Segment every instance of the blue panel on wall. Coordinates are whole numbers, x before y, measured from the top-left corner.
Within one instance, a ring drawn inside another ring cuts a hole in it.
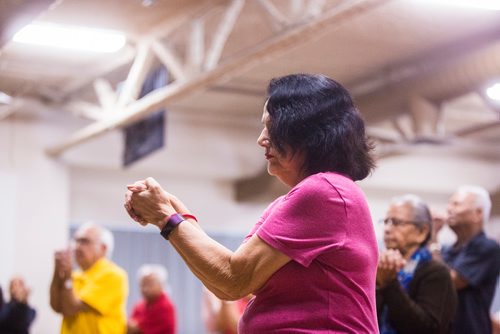
[[[154,228],[137,229],[111,228],[115,241],[115,246],[111,259],[128,273],[130,290],[127,305],[127,314],[129,315],[134,304],[141,299],[139,285],[136,274],[140,266],[147,263],[161,264],[167,268],[169,273],[168,285],[168,291],[177,309],[178,333],[183,334],[204,334],[205,330],[201,316],[202,290],[203,286],[168,242],[162,238]],[[218,233],[208,233],[213,238],[231,250],[235,250],[242,242],[244,235]],[[71,235],[76,231],[76,226],[71,226]]]
[[[123,165],[128,166],[133,163],[155,151],[163,147],[165,139],[164,140],[165,119],[166,115],[165,110],[161,109],[144,119],[124,128],[125,146],[123,158]],[[164,67],[160,67],[148,75],[142,87],[140,97],[143,97],[149,93],[159,88],[167,85],[168,81],[168,72]]]

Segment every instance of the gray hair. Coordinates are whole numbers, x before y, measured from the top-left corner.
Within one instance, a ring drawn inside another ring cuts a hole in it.
[[[490,196],[488,191],[482,187],[478,186],[466,185],[461,185],[456,191],[456,193],[463,194],[470,194],[474,196],[474,204],[476,208],[481,208],[483,215],[483,224],[487,223],[489,219],[492,205]]]
[[[83,224],[79,227],[79,231],[81,229],[95,228],[97,230],[98,234],[99,240],[106,248],[106,252],[105,256],[110,259],[114,248],[114,238],[112,232],[108,229],[93,222],[90,221]]]
[[[146,276],[153,275],[159,280],[162,286],[166,286],[168,279],[168,273],[167,269],[163,266],[158,264],[143,264],[139,269],[137,273],[137,278],[139,281]]]
[[[404,194],[406,195],[399,196],[392,198],[390,205],[406,204],[410,205],[413,209],[412,214],[412,222],[421,227],[427,225],[429,228],[428,234],[426,238],[421,245],[423,246],[427,244],[431,237],[432,229],[432,216],[429,208],[427,204],[420,197],[413,194]]]

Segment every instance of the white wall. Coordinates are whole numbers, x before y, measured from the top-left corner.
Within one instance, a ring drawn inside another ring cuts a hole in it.
[[[139,226],[129,218],[123,207],[126,185],[140,179],[150,176],[154,177],[161,184],[164,189],[180,198],[197,217],[202,225],[209,230],[222,230],[247,231],[259,217],[266,205],[255,205],[239,204],[233,200],[233,187],[229,181],[216,180],[167,174],[152,174],[115,170],[79,168],[71,168],[71,209],[70,214],[72,221],[81,222],[88,220],[94,220],[111,225],[125,227],[134,227]]]
[[[15,175],[0,170],[0,182],[1,186],[0,197],[0,212],[2,212],[2,217],[0,227],[0,245],[2,245],[2,251],[0,251],[0,265],[2,269],[0,272],[0,284],[3,289],[5,295],[6,293],[9,279],[14,271],[14,263],[15,258],[14,253],[15,249],[16,229],[15,221],[16,221],[15,199],[17,196]]]
[[[32,290],[30,302],[37,310],[38,314],[32,329],[32,333],[57,333],[59,326],[59,317],[49,308],[49,288],[53,265],[53,251],[66,243],[66,229],[68,214],[68,192],[69,186],[66,168],[57,162],[47,158],[42,151],[48,140],[58,129],[35,125],[29,121],[1,121],[0,126],[0,183],[1,187],[0,204],[2,215],[0,230],[2,249],[0,279],[5,291],[9,279],[14,275],[22,275]]]
[[[165,147],[126,168],[121,167],[123,149],[123,139],[120,131],[109,133],[97,139],[85,143],[65,153],[64,158],[71,167],[70,218],[76,223],[88,220],[92,220],[118,226],[131,227],[135,226],[128,217],[123,209],[124,195],[128,183],[151,176],[155,178],[168,191],[179,197],[199,219],[204,226],[210,229],[231,229],[245,231],[249,229],[266,206],[238,204],[234,200],[232,182],[239,178],[247,178],[260,172],[266,165],[263,150],[255,143],[262,127],[260,123],[260,111],[254,115],[240,116],[233,114],[226,117],[218,117],[200,114],[191,114],[174,110],[168,110],[165,131]]]

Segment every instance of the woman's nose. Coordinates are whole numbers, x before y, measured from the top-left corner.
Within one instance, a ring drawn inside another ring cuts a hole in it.
[[[265,135],[265,131],[262,131],[260,135],[257,140],[258,145],[262,146],[263,147],[269,146],[269,138],[268,140],[266,133]]]

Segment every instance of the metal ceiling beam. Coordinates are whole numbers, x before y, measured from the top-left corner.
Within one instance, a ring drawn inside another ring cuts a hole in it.
[[[96,69],[89,74],[74,80],[65,89],[65,93],[69,95],[73,94],[82,89],[95,80],[96,76],[104,76],[125,65],[130,64],[134,60],[135,52],[134,48],[129,46],[122,52],[120,52],[112,62],[106,61],[98,65]],[[175,16],[174,19],[166,20],[165,23],[158,26],[148,33],[148,37],[153,41],[158,41],[182,26],[187,21],[192,20],[199,15],[208,11],[217,6],[224,4],[228,0],[214,0],[210,5],[203,5],[192,8],[180,15]],[[165,59],[172,55],[166,55],[161,51],[167,51],[155,49],[155,45],[153,45],[153,50],[162,54],[157,54],[161,61],[169,63],[171,66],[172,59]],[[176,71],[178,68],[173,69],[170,67],[169,69],[174,76],[179,75],[178,79],[182,79],[183,75],[180,71]],[[141,38],[138,36],[132,36],[130,40],[136,41]]]
[[[204,63],[204,69],[210,70],[216,67],[220,59],[225,45],[229,36],[233,29],[237,19],[242,10],[246,0],[234,0],[231,4],[227,9],[223,19],[219,24],[218,28],[211,45]]]
[[[211,85],[234,76],[254,67],[267,60],[281,55],[300,45],[323,36],[329,29],[354,18],[378,6],[388,3],[394,0],[359,0],[357,1],[346,1],[308,22],[290,28],[249,50],[246,54],[219,64],[216,68],[195,76],[189,80],[182,82],[175,82],[165,87],[161,88],[134,102],[105,119],[92,124],[78,131],[63,142],[46,149],[47,155],[58,156],[68,149],[101,135],[111,130],[128,125],[145,117],[162,107],[198,90],[205,88]]]
[[[497,127],[500,127],[500,120],[496,120],[496,121],[489,122],[487,123],[474,125],[457,130],[452,134],[456,136],[464,137],[475,134],[479,132],[480,132],[493,129]]]
[[[491,31],[483,32],[482,36],[475,38],[473,44],[461,40],[450,46],[436,50],[430,55],[421,59],[398,66],[388,74],[379,73],[371,78],[365,78],[364,82],[358,85],[352,84],[351,92],[357,99],[359,108],[363,114],[366,122],[374,123],[386,120],[409,111],[408,100],[413,95],[417,95],[435,103],[439,103],[459,96],[471,91],[500,74],[500,44],[498,40],[500,29],[497,27]]]

